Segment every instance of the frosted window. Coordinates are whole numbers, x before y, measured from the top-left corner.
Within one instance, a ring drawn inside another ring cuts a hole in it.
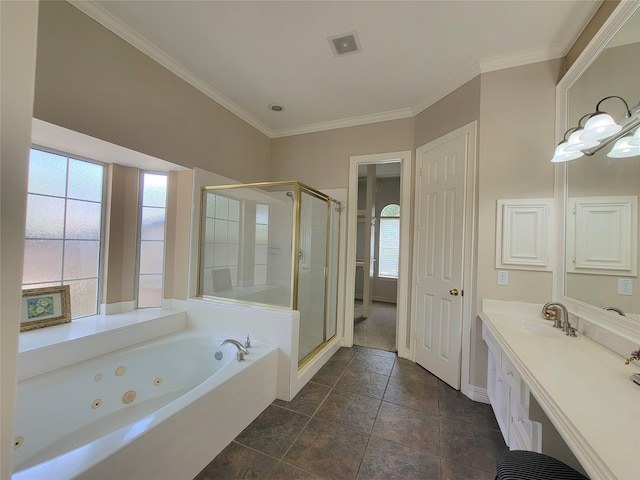
[[[205,223],[205,227],[204,238],[205,242],[213,242],[214,240],[214,235],[215,227],[214,229],[215,221],[215,220],[211,218],[207,218]]]
[[[97,314],[102,233],[102,208],[104,173],[104,165],[71,158],[63,155],[32,149],[30,153],[28,190],[24,253],[23,288],[31,288],[69,284],[71,288],[71,312],[73,318]]]
[[[87,200],[98,202],[102,202],[102,196],[103,174],[104,169],[102,165],[87,162],[73,159],[69,159],[69,179],[67,196],[74,199]]]
[[[227,244],[223,243],[214,244],[214,267],[218,268],[227,266]]]
[[[217,196],[215,206],[215,218],[226,220],[228,219],[228,215],[229,211],[228,206],[229,200],[225,197]]]
[[[265,244],[265,246],[268,242],[268,225],[256,225],[256,229],[255,242],[257,244]]]
[[[23,280],[23,284],[50,282],[54,281],[61,282],[62,278],[62,270],[63,240],[39,240],[27,239],[25,242]],[[23,288],[31,288],[24,284]]]
[[[64,197],[66,193],[67,158],[59,155],[32,149],[30,153],[28,191],[32,193]]]
[[[31,194],[29,194],[27,200],[27,206],[26,227],[25,236],[28,238],[51,238],[62,239],[64,234],[65,199]]]
[[[100,239],[102,219],[101,211],[102,205],[98,203],[74,200],[67,200],[67,207],[66,231],[65,238],[82,239]]]
[[[167,176],[163,174],[158,174],[144,173],[143,201],[142,204],[146,207],[159,207],[166,208],[167,184]]]
[[[84,241],[70,240],[65,242],[64,271],[65,278],[80,278],[97,277],[99,272],[100,241]]]
[[[92,279],[79,280],[64,282],[70,286],[71,312],[74,318],[92,315],[96,314],[96,307],[98,296],[98,281],[97,277]]]
[[[228,204],[229,211],[229,215],[228,213],[229,220],[238,222],[240,218],[240,202],[236,200],[229,199],[229,206]]]
[[[256,206],[256,223],[259,224],[268,224],[269,222],[269,206],[267,205],[263,205],[259,204],[257,205]]]
[[[213,218],[215,214],[215,205],[217,196],[214,194],[208,192],[206,195],[206,217],[211,218]]]
[[[227,243],[228,222],[224,220],[220,220],[216,219],[214,225],[214,242]]]
[[[140,244],[140,274],[161,273],[163,268],[164,244],[163,242],[148,241],[142,241]]]
[[[142,175],[140,218],[140,239],[139,248],[137,298],[138,308],[157,307],[162,304],[166,215],[167,183],[167,175],[145,172]],[[211,204],[207,203],[207,212],[210,204],[213,212],[216,202],[212,200]],[[209,263],[213,263],[211,248],[209,247]]]
[[[163,241],[165,237],[165,208],[143,207],[142,210],[141,235],[141,240],[159,240]]]
[[[163,275],[157,274],[159,275],[141,275],[139,280],[138,293],[138,305],[147,306],[161,305],[162,299]]]

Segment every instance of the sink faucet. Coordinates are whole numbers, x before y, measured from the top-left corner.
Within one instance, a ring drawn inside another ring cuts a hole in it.
[[[569,316],[566,306],[559,302],[548,302],[543,307],[542,312],[543,318],[554,320],[554,328],[562,328],[566,335],[573,337],[576,337],[576,329],[570,325]],[[562,313],[562,317],[558,319],[558,309],[560,309]]]
[[[225,339],[219,344],[222,346],[229,344],[233,345],[237,348],[236,357],[237,360],[240,361],[244,360],[244,355],[248,354],[249,353],[248,349],[235,339]]]

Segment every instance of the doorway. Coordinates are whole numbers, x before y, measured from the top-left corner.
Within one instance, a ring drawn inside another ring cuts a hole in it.
[[[358,192],[356,246],[355,302],[354,315],[354,345],[396,352],[397,288],[399,257],[400,174],[402,166],[398,160],[382,164],[361,164],[358,168]]]
[[[364,333],[365,341],[360,334],[357,342],[367,342],[365,328],[371,333],[369,340],[375,337],[377,343],[368,343],[364,345],[398,352],[399,356],[409,358],[408,319],[409,293],[409,244],[411,151],[372,155],[352,156],[350,162],[347,221],[347,241],[345,297],[345,323],[344,340],[345,346],[354,346],[355,333]],[[395,205],[400,208],[397,216],[398,230],[398,251],[397,271],[383,271],[381,276],[379,244],[380,212],[387,205]],[[367,175],[372,186],[396,182],[396,201],[385,199],[384,195],[379,196],[378,208],[373,208],[370,200],[368,211],[366,199],[358,201],[358,192],[362,196],[371,196],[375,192],[359,188]],[[391,329],[394,336],[390,339],[382,333]],[[358,249],[358,236],[362,240]],[[369,255],[363,253],[368,249]],[[371,227],[367,232],[366,225]]]

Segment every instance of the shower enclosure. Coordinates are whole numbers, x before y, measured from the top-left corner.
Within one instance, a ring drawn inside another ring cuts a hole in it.
[[[198,295],[207,298],[214,298],[237,302],[260,304],[300,310],[299,366],[326,342],[336,335],[340,213],[342,209],[339,201],[296,181],[203,187],[200,229],[199,274]]]

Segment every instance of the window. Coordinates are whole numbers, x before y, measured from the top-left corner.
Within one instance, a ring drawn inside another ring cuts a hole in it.
[[[268,256],[269,219],[269,205],[263,204],[256,204],[256,226],[255,241],[254,272],[254,285],[266,285],[268,282],[267,274]]]
[[[204,244],[202,266],[201,293],[207,293],[224,291],[238,285],[238,278],[240,271],[240,234],[241,202],[212,192],[207,192],[204,206],[206,219],[202,240]]]
[[[141,182],[140,233],[137,290],[138,308],[158,307],[162,305],[165,232],[166,214],[167,179],[166,174],[160,174],[143,172]]]
[[[22,288],[33,288],[69,284],[71,295],[71,310],[73,318],[97,314],[100,285],[100,262],[102,245],[104,166],[96,163],[32,148],[30,154],[23,277]]]
[[[378,276],[386,278],[398,278],[398,272],[399,246],[400,206],[396,204],[389,204],[383,208],[380,214],[379,231]]]

